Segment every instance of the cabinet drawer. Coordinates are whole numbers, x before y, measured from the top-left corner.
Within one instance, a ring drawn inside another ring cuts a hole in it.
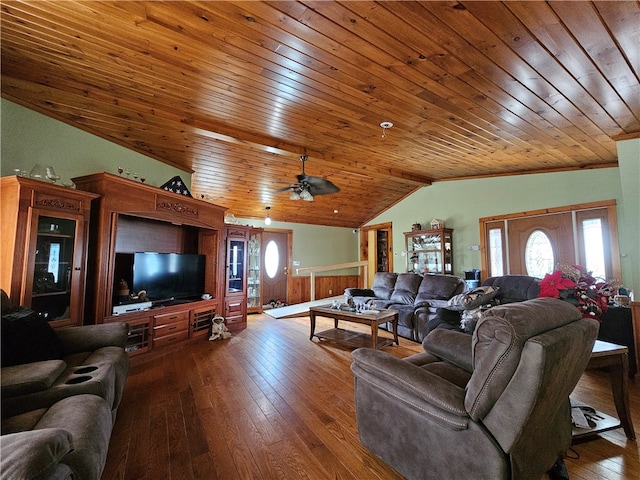
[[[154,317],[154,325],[159,326],[165,324],[184,322],[186,319],[187,323],[189,318],[189,314],[188,310],[183,312],[174,313],[170,314],[156,315]]]
[[[240,323],[245,321],[243,315],[234,315],[230,316],[226,316],[225,319],[225,324],[228,325],[232,325],[236,323]]]
[[[154,338],[156,338],[184,331],[188,332],[189,324],[188,318],[185,318],[180,321],[177,321],[160,325],[154,325]]]
[[[154,337],[153,344],[154,348],[163,347],[171,344],[180,342],[188,339],[188,330],[184,330],[179,332],[161,336],[162,337]]]
[[[225,304],[225,317],[229,316],[238,315],[242,315],[245,304],[244,298],[232,301],[227,301]]]

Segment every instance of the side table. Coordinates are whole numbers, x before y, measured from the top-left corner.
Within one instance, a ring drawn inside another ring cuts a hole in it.
[[[631,418],[628,385],[628,347],[596,340],[586,369],[605,369],[609,371],[613,397],[618,419],[609,416],[600,412],[597,413],[604,419],[598,421],[592,429],[578,429],[574,428],[573,437],[575,439],[594,435],[598,433],[622,427],[628,439],[632,440],[636,439],[634,428]]]

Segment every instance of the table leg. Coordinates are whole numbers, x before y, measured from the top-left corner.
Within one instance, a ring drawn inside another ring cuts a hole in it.
[[[309,313],[310,321],[310,340],[312,340],[314,335],[316,323],[316,317],[315,312],[311,312]]]
[[[371,324],[371,329],[372,347],[373,349],[377,349],[377,344],[378,328],[378,324],[376,321],[372,321]]]
[[[396,314],[392,322],[392,326],[393,332],[394,342],[395,342],[397,346],[399,346],[398,331],[398,314]]]
[[[636,437],[630,413],[628,386],[628,353],[619,355],[619,362],[609,367],[613,398],[618,417],[626,435],[631,440],[635,440]]]

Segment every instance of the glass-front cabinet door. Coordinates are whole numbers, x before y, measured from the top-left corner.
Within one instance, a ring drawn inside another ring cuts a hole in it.
[[[1,237],[2,265],[0,272],[0,287],[8,294],[13,305],[31,309],[47,320],[53,328],[81,325],[84,323],[84,297],[86,281],[86,261],[91,203],[98,195],[24,177],[10,176],[0,178],[0,196],[2,207],[2,233]]]
[[[262,229],[252,229],[250,235],[248,245],[248,272],[247,295],[247,313],[262,313],[261,278],[261,253]]]
[[[407,252],[407,272],[423,274],[433,273],[444,274],[453,274],[453,250],[452,229],[435,229],[433,230],[424,230],[405,233]]]
[[[238,329],[246,327],[247,301],[246,292],[247,294],[248,249],[248,243],[250,235],[250,227],[246,226],[230,226],[226,228],[226,241],[227,249],[226,256],[227,268],[224,310],[225,323],[230,330]]]
[[[54,216],[47,214],[35,215],[32,225],[32,236],[30,256],[32,260],[24,291],[25,295],[23,303],[51,322],[65,323],[80,312],[72,311],[77,307],[72,294],[74,290],[74,282],[79,281],[73,273],[79,270],[78,262],[82,262],[82,253],[78,254],[82,249],[82,244],[78,244],[78,232],[81,232],[82,221],[77,219]]]
[[[228,256],[227,263],[228,267],[227,274],[227,294],[244,293],[245,278],[246,266],[245,261],[246,251],[246,241],[242,240],[228,239]]]

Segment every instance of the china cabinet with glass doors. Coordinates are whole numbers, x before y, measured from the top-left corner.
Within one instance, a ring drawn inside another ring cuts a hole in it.
[[[429,273],[446,274],[453,274],[453,242],[452,235],[453,229],[442,228],[442,229],[420,230],[405,233],[406,246],[407,272],[423,274]]]
[[[250,230],[250,235],[248,243],[248,269],[247,292],[247,313],[262,313],[262,303],[261,272],[262,266],[261,257],[262,229],[255,228]]]
[[[230,225],[226,227],[226,270],[225,293],[225,304],[224,315],[226,324],[230,328],[246,327],[247,301],[248,246],[250,234],[250,227]]]
[[[89,218],[92,199],[97,198],[95,194],[79,191],[24,177],[12,176],[1,178],[2,220],[2,264],[0,268],[1,287],[10,297],[13,304],[30,308],[49,321],[53,327],[83,325],[83,317]]]

